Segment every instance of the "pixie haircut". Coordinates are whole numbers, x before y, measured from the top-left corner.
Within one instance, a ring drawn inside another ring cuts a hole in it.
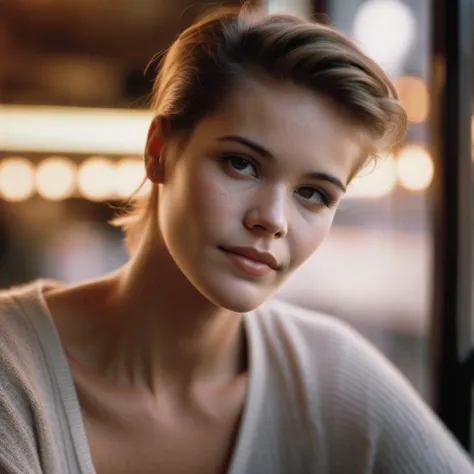
[[[258,71],[275,80],[291,82],[330,99],[335,105],[368,139],[369,145],[365,162],[373,160],[382,152],[395,152],[406,134],[406,115],[399,103],[396,90],[382,69],[345,36],[333,27],[286,14],[269,14],[258,8],[220,9],[199,20],[181,34],[163,56],[153,88],[152,112],[166,120],[169,133],[190,134],[199,120],[215,110],[229,90],[242,78]],[[127,250],[132,253],[149,215],[156,202],[156,189],[146,195],[129,199],[125,213],[114,218],[110,223],[124,230]]]

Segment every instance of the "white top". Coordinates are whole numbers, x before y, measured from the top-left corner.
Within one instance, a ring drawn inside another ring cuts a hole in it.
[[[276,301],[272,301],[244,316],[249,348],[249,386],[243,415],[229,470],[230,474],[344,474],[348,473],[451,474],[474,473],[474,469],[466,454],[396,369],[359,335],[342,322]],[[68,362],[42,293],[45,279],[0,292],[0,473],[5,474],[95,474],[86,437],[79,404]]]

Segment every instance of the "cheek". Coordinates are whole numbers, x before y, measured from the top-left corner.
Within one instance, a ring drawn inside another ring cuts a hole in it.
[[[231,215],[236,204],[231,187],[225,186],[225,182],[212,175],[209,176],[204,173],[197,174],[192,185],[195,194],[191,198],[191,205],[194,215],[198,218],[200,222],[205,222],[210,221],[210,223],[220,222],[224,219],[228,219]]]
[[[238,204],[235,199],[229,186],[225,186],[223,182],[214,176],[202,173],[196,174],[190,187],[192,190],[188,200],[188,207],[184,216],[188,225],[194,228],[197,240],[207,239],[213,241],[220,235],[224,234],[226,228],[228,229],[236,219],[238,210]]]
[[[310,258],[323,242],[327,236],[334,218],[335,211],[328,210],[307,221],[302,219],[295,224],[289,237],[291,270],[294,270],[303,264],[309,258]]]
[[[168,228],[173,234],[189,235],[191,242],[197,243],[204,237],[210,236],[220,229],[224,227],[229,220],[234,219],[238,207],[232,187],[224,180],[218,176],[211,166],[201,162],[199,166],[190,166],[177,169],[172,181],[165,185],[160,205],[160,213],[162,229]]]

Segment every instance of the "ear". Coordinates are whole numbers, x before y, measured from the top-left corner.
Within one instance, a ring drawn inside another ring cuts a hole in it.
[[[156,116],[152,121],[149,128],[145,150],[145,168],[148,179],[153,183],[162,183],[164,179],[163,147],[163,121],[162,117]]]

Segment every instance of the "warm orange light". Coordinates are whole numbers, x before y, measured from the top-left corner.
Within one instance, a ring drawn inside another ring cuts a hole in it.
[[[427,189],[430,185],[433,179],[434,169],[433,163],[430,155],[422,146],[411,145],[403,148],[398,157],[397,164],[397,169],[398,179],[401,185],[407,189],[413,191],[421,191]]]
[[[79,168],[77,185],[79,190],[84,197],[93,201],[100,201],[113,198],[115,193],[114,192],[115,166],[111,161],[103,157],[90,157],[83,162]]]
[[[38,106],[0,104],[0,142],[2,149],[11,152],[24,152],[28,151],[54,153],[125,154],[137,154],[142,152],[145,146],[147,130],[154,115],[151,111],[70,107]]]
[[[377,163],[375,169],[365,169],[357,176],[354,179],[348,188],[347,197],[367,198],[378,198],[390,194],[396,185],[396,168],[393,156],[390,155],[381,157]]]
[[[5,159],[0,162],[0,196],[9,201],[15,202],[24,201],[33,195],[35,189],[34,185],[35,171],[34,165],[27,159],[20,157],[11,157]]]
[[[395,85],[400,97],[400,100],[407,113],[408,119],[410,122],[417,123],[423,122],[427,119],[429,111],[430,101],[428,89],[426,83],[422,78],[411,76],[402,76],[396,81]]]
[[[120,198],[125,199],[131,196],[139,187],[145,177],[145,169],[143,159],[133,158],[124,158],[117,163],[116,170],[115,187],[116,195]]]
[[[36,185],[38,194],[46,199],[53,200],[58,200],[65,199],[71,196],[75,192],[76,170],[76,166],[71,160],[61,157],[51,157],[42,161],[38,166],[36,174]]]

